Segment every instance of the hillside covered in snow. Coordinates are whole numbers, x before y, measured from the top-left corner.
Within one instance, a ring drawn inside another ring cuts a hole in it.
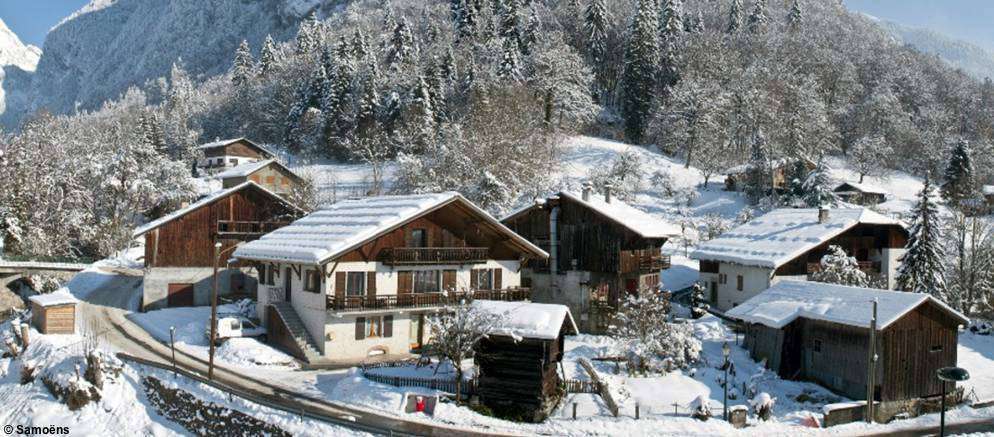
[[[41,50],[35,46],[23,44],[15,33],[9,29],[4,21],[0,17],[0,123],[8,106],[23,106],[26,100],[26,90],[30,84],[30,78],[38,63]]]

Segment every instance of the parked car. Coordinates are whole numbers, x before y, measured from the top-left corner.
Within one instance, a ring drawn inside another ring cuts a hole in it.
[[[248,337],[256,337],[265,342],[266,329],[256,322],[242,315],[236,314],[219,314],[217,321],[217,332],[216,343],[220,344],[231,338]],[[205,331],[205,335],[210,339],[210,325],[209,322]]]

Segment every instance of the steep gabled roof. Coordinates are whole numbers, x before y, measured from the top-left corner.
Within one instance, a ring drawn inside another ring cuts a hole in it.
[[[810,208],[798,209],[785,209],[774,210],[724,233],[717,238],[700,244],[690,255],[692,259],[727,262],[753,266],[777,268],[846,231],[860,224],[869,224],[903,226],[900,222],[865,208],[842,208],[829,210],[828,219],[823,223],[819,223],[819,210]]]
[[[729,317],[751,323],[758,323],[778,330],[799,318],[818,320],[857,327],[869,328],[873,300],[877,301],[877,330],[883,330],[923,303],[931,301],[948,314],[964,324],[970,323],[967,318],[938,299],[926,294],[855,287],[805,281],[783,280],[725,313]]]
[[[242,142],[252,147],[257,149],[265,155],[271,157],[276,155],[266,148],[244,137],[240,137],[236,138],[215,141],[197,146],[197,149],[206,150],[226,146],[238,142]]]
[[[223,179],[239,177],[247,177],[256,172],[270,165],[275,165],[281,168],[294,177],[299,179],[299,176],[287,167],[275,159],[268,159],[255,162],[241,164],[215,175],[214,178],[219,179]]]
[[[856,191],[864,193],[873,194],[879,194],[884,195],[888,194],[885,190],[870,185],[851,182],[843,182],[837,186],[833,191],[838,192],[843,192]]]
[[[681,234],[680,228],[660,218],[654,217],[643,211],[631,206],[621,200],[614,200],[610,203],[605,202],[602,196],[592,195],[589,201],[583,200],[582,195],[571,192],[563,191],[558,194],[558,198],[566,198],[586,207],[609,220],[628,229],[632,232],[644,238],[671,238]],[[501,221],[507,222],[534,208],[541,207],[548,202],[544,200],[538,200],[534,204],[523,207],[505,216]]]
[[[543,258],[549,257],[547,253],[503,225],[485,211],[455,192],[429,194],[378,196],[338,202],[298,220],[259,239],[239,247],[233,254],[237,258],[310,264],[321,264],[350,251],[415,219],[454,203],[459,203],[467,208],[498,232],[507,236],[510,241],[522,250]]]
[[[250,187],[257,189],[266,194],[294,209],[302,212],[302,210],[266,188],[252,181],[248,181],[233,187],[222,190],[207,196],[187,206],[137,228],[133,233],[134,238],[139,237],[153,230],[209,204],[226,197],[231,194]]]

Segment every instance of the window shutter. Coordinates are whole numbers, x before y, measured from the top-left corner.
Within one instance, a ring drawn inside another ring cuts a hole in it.
[[[479,276],[480,270],[476,269],[472,269],[471,272],[471,277],[470,286],[471,290],[477,290],[479,287]]]
[[[355,334],[355,340],[363,340],[365,337],[365,317],[356,317]]]
[[[444,270],[442,274],[442,286],[443,290],[454,290],[456,287],[456,270]]]
[[[498,268],[499,269],[494,269],[493,274],[493,288],[496,290],[502,290],[502,269]]]
[[[335,297],[340,300],[344,299],[345,295],[346,287],[347,274],[344,272],[336,272],[335,283]]]
[[[383,320],[384,320],[383,332],[382,337],[392,337],[393,321],[394,315],[386,315]]]
[[[366,289],[368,299],[372,300],[376,298],[376,292],[377,294],[376,285],[376,271],[371,271],[366,273],[367,286]]]
[[[398,294],[408,294],[412,293],[413,289],[413,272],[409,271],[399,271],[398,274]]]

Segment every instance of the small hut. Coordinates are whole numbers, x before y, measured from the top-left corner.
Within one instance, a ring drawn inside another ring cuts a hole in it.
[[[564,355],[564,336],[577,334],[578,330],[569,310],[565,305],[476,300],[473,305],[484,311],[500,316],[501,320],[491,330],[488,336],[477,344],[474,359],[479,368],[477,392],[482,403],[500,416],[520,419],[531,422],[540,422],[548,416],[561,398],[559,374],[556,370]]]
[[[32,312],[32,323],[41,334],[75,334],[75,311],[78,300],[67,292],[61,290],[52,293],[36,295],[29,298]]]
[[[887,193],[883,190],[878,188],[863,184],[848,182],[843,182],[833,190],[840,199],[846,202],[858,205],[867,206],[873,206],[885,202]]]

